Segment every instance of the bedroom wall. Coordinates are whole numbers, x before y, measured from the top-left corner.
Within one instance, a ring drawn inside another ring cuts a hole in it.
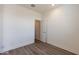
[[[35,37],[35,25],[34,22],[35,24],[35,19],[41,19],[41,15],[40,14],[36,12],[26,8],[22,6],[16,5],[4,5],[3,20],[3,42],[4,50],[2,51],[6,51],[20,47],[30,44],[34,43]]]
[[[0,53],[2,50],[2,24],[3,26],[2,22],[3,16],[2,18],[3,11],[3,7],[4,6],[0,5]]]
[[[43,20],[45,20],[44,23],[46,20],[47,28],[46,30],[48,31],[46,31],[47,33],[47,43],[57,46],[66,50],[70,51],[74,53],[79,54],[79,45],[78,47],[79,43],[79,5],[64,5],[60,6],[54,7],[54,9],[52,9],[52,10],[48,12],[43,15]]]

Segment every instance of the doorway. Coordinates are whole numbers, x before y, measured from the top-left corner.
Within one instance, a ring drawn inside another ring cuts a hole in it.
[[[40,20],[35,20],[35,42],[40,41],[40,32],[41,26],[40,28],[41,23]]]

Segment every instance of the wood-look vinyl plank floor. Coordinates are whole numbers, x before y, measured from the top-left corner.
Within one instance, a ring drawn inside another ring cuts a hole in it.
[[[9,51],[1,54],[2,55],[76,55],[73,53],[65,50],[52,45],[39,41],[35,42],[37,43],[32,44],[22,47]]]

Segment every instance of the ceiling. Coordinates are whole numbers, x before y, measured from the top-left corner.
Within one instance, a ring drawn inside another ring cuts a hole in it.
[[[52,9],[53,8],[55,7],[50,4],[35,4],[35,7],[31,7],[31,4],[23,4],[22,6],[26,7],[27,8],[31,9],[40,13],[44,13]]]

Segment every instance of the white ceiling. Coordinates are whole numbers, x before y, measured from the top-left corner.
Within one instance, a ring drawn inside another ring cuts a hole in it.
[[[23,6],[27,8],[31,9],[40,13],[44,13],[52,9],[53,8],[55,7],[50,4],[35,4],[36,7],[31,7],[31,4],[24,4],[21,6]]]

